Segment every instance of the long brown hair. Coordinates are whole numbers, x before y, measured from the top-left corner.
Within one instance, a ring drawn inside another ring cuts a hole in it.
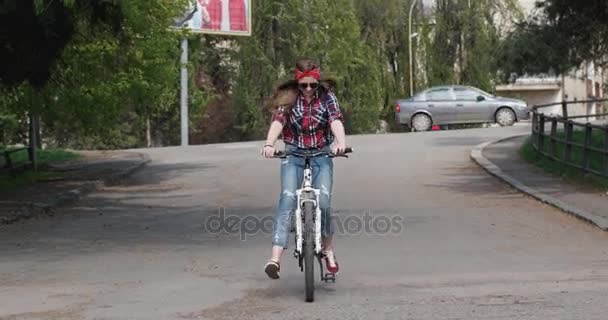
[[[298,86],[298,80],[291,79],[281,83],[277,86],[271,99],[271,110],[274,111],[278,108],[282,107],[286,111],[290,111],[300,93]],[[319,81],[320,84],[319,89],[319,95],[322,96],[328,92],[335,91],[336,85],[336,80],[331,77],[324,77],[322,73],[321,79]],[[301,58],[296,61],[296,68],[301,72],[305,72],[320,68],[320,67],[313,59],[307,58]]]

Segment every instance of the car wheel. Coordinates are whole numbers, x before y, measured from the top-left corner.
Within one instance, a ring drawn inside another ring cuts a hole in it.
[[[515,115],[515,114],[511,109],[507,108],[500,108],[496,114],[496,121],[499,125],[504,126],[512,126],[516,120]]]
[[[412,128],[416,131],[428,131],[430,130],[432,126],[432,122],[431,118],[427,115],[422,113],[419,113],[414,116],[412,120]]]

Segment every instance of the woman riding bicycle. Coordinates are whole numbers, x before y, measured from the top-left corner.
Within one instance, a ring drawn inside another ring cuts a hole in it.
[[[279,86],[274,96],[272,122],[267,135],[266,143],[261,152],[267,158],[273,157],[275,152],[274,144],[281,134],[287,151],[330,151],[337,155],[343,154],[346,148],[346,138],[343,122],[343,117],[337,99],[332,90],[335,85],[335,81],[323,79],[318,65],[310,59],[302,59],[296,62],[295,78]],[[275,213],[271,257],[265,267],[265,271],[271,279],[279,279],[280,261],[283,251],[287,248],[291,216],[297,205],[296,189],[300,187],[303,178],[304,160],[296,157],[291,157],[281,163],[281,191],[278,209]],[[331,222],[331,199],[333,179],[333,162],[331,157],[316,157],[311,160],[313,175],[313,187],[320,190],[319,206],[322,213],[322,243],[327,270],[331,273],[337,273],[339,269],[335,256],[332,241],[334,231]]]

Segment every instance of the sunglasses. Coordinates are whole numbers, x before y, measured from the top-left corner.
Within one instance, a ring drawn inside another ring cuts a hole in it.
[[[309,87],[314,90],[315,90],[318,88],[319,84],[318,82],[305,83],[303,82],[298,84],[300,90],[304,91],[305,90]]]

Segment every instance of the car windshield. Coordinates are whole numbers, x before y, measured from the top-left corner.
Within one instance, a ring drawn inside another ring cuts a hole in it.
[[[487,97],[495,97],[495,95],[488,93],[480,89],[476,88],[470,88],[472,89],[476,91],[477,91],[483,95]]]

